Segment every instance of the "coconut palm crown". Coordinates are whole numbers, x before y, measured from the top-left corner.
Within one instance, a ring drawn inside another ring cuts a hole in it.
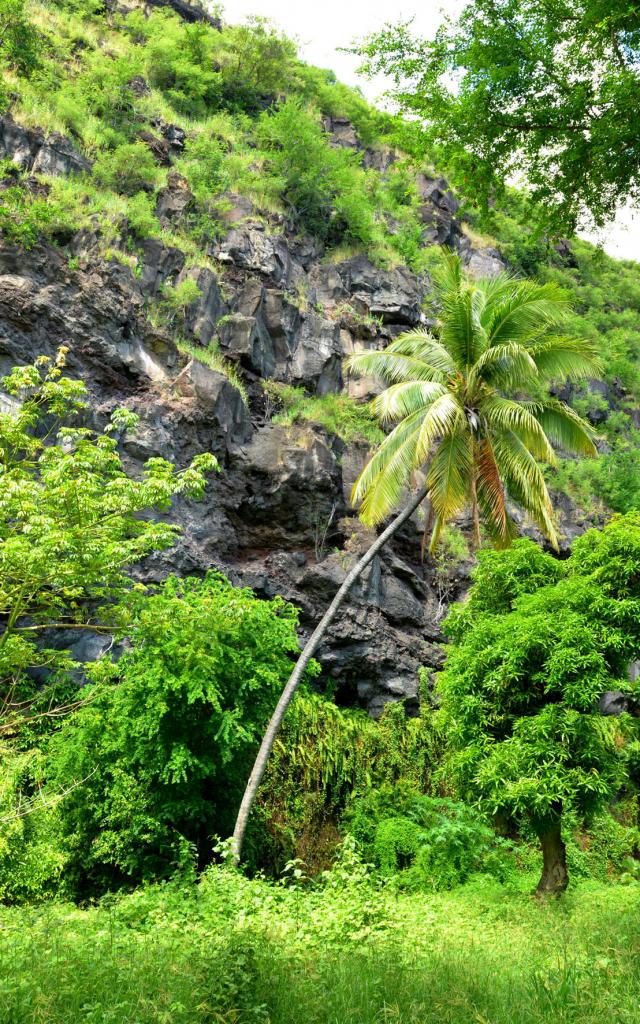
[[[496,546],[507,546],[516,532],[508,511],[508,497],[528,513],[554,546],[558,547],[549,494],[539,462],[553,465],[558,461],[553,446],[581,456],[597,455],[590,426],[563,402],[548,395],[551,383],[597,376],[601,368],[593,347],[585,340],[563,336],[558,332],[570,311],[565,295],[555,285],[519,280],[507,274],[473,282],[465,278],[459,258],[448,254],[436,276],[439,316],[433,333],[420,330],[404,333],[383,350],[358,352],[347,359],[347,369],[376,377],[388,386],[371,404],[383,427],[393,427],[370,459],[354,485],[352,500],[365,524],[380,524],[397,506],[416,472],[425,472],[430,509],[428,527],[432,526],[430,548],[433,552],[444,524],[465,508],[471,508],[475,545],[480,544],[480,519]]]

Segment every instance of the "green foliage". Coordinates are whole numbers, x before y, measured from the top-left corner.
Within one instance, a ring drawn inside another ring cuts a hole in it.
[[[383,435],[368,406],[357,402],[345,394],[328,394],[321,397],[308,396],[303,389],[273,381],[266,381],[263,388],[270,399],[282,407],[274,416],[273,421],[289,425],[304,421],[318,423],[347,443],[357,440],[364,440],[372,444],[380,443]]]
[[[306,110],[300,100],[288,99],[277,111],[263,114],[259,128],[261,142],[269,152],[275,174],[282,180],[282,194],[293,221],[303,229],[324,241],[336,243],[342,240],[356,240],[367,246],[378,238],[372,206],[368,198],[365,173],[359,168],[356,154],[347,149],[331,147],[316,118]]]
[[[351,802],[344,817],[344,824],[362,846],[365,858],[372,859],[385,876],[395,876],[400,888],[413,889],[442,890],[461,884],[473,873],[480,872],[503,877],[506,870],[506,854],[510,844],[497,838],[493,829],[472,807],[449,799],[423,795],[410,786],[386,786],[379,790],[372,790]]]
[[[101,185],[112,188],[116,191],[125,195],[133,195],[141,191],[152,189],[158,180],[159,172],[148,146],[141,142],[120,144],[115,150],[101,153],[93,167],[93,175]]]
[[[0,707],[6,729],[11,722],[19,723],[35,695],[31,673],[35,666],[58,675],[74,667],[65,649],[39,645],[37,637],[67,628],[99,630],[107,615],[106,605],[132,591],[128,568],[151,552],[168,548],[175,540],[179,529],[167,523],[143,518],[139,514],[151,509],[169,510],[173,494],[203,495],[207,473],[217,466],[212,455],[200,455],[180,473],[164,459],[154,458],[147,461],[142,478],[134,481],[124,471],[113,434],[133,428],[138,418],[126,409],[116,410],[103,433],[63,425],[86,408],[86,387],[79,381],[63,376],[66,350],[60,350],[55,363],[43,356],[32,366],[16,368],[2,380],[4,391],[15,400],[11,408],[0,415],[0,612],[6,624],[0,640]]]
[[[31,249],[41,234],[54,233],[58,230],[68,227],[68,220],[57,203],[49,197],[45,198],[36,196],[21,184],[15,184],[0,190],[0,237],[12,243],[16,243],[27,249]]]
[[[573,876],[590,878],[605,882],[610,880],[614,874],[622,881],[629,881],[628,874],[634,872],[634,861],[640,869],[640,861],[635,861],[640,850],[640,832],[637,826],[637,805],[635,800],[628,802],[628,812],[627,819],[633,815],[633,820],[619,820],[621,805],[615,806],[616,818],[610,813],[597,815],[591,823],[587,832],[579,832],[570,837],[567,849],[569,868]],[[640,876],[636,870],[636,877]]]
[[[39,52],[42,42],[36,29],[28,15],[25,0],[3,0],[0,4],[0,70],[5,63],[25,76],[31,75],[39,66]]]
[[[197,201],[176,229],[184,246],[200,246],[221,231],[220,213],[230,191],[248,196],[260,214],[288,212],[293,225],[312,232],[327,243],[365,246],[374,260],[383,264],[403,259],[418,271],[424,267],[417,195],[410,185],[412,170],[394,166],[384,181],[376,171],[364,171],[359,154],[333,146],[321,127],[322,114],[351,117],[364,143],[384,144],[385,134],[394,130],[395,119],[372,110],[358,93],[338,83],[330,73],[307,67],[298,60],[295,45],[264,19],[252,18],[245,25],[223,26],[221,32],[204,23],[188,24],[168,10],[135,10],[113,19],[91,0],[74,0],[48,9],[44,20],[51,44],[42,52],[42,66],[28,79],[12,71],[10,83],[17,119],[68,134],[95,159],[93,196],[102,191],[97,211],[103,230],[114,218],[114,199],[125,217],[122,199],[131,196],[136,233],[158,234],[159,227],[148,205],[137,201],[160,181],[162,175],[140,138],[140,132],[156,132],[162,123],[177,123],[186,133],[185,154],[175,162],[187,178]],[[91,216],[85,207],[91,185],[76,179],[65,184],[67,209],[73,208],[72,228]],[[48,227],[35,209],[32,222]],[[26,204],[38,201],[26,195]]]
[[[623,201],[638,198],[638,123],[634,115],[640,71],[640,31],[635,4],[621,4],[612,9],[600,0],[569,0],[561,4],[541,4],[533,0],[473,0],[454,18],[446,19],[432,40],[411,37],[410,22],[386,28],[367,39],[360,49],[368,72],[390,74],[400,108],[426,123],[425,137],[453,170],[465,193],[486,206],[511,174],[525,174],[540,216],[562,230],[573,231],[585,207],[598,224],[610,219]]]
[[[202,293],[196,281],[191,277],[185,277],[175,285],[163,284],[161,291],[161,309],[171,325],[178,324],[182,327],[189,307],[198,301]]]
[[[34,901],[60,894],[65,861],[61,846],[60,823],[56,810],[60,795],[45,800],[43,793],[43,756],[37,751],[18,751],[10,743],[0,742],[0,903]]]
[[[434,558],[435,573],[445,574],[470,557],[469,545],[462,531],[457,527],[449,525],[442,530]]]
[[[218,139],[209,136],[205,131],[186,141],[184,157],[180,161],[178,165],[180,170],[188,180],[189,185],[197,200],[201,203],[205,203],[224,187],[225,178],[224,163],[224,151]]]
[[[447,634],[455,642],[463,638],[465,631],[473,625],[475,615],[479,613],[505,614],[513,608],[516,601],[521,595],[532,593],[544,586],[555,584],[566,575],[566,564],[541,549],[538,545],[527,539],[517,539],[507,553],[488,549],[483,550],[472,573],[473,584],[466,601],[452,606],[447,621]]]
[[[228,832],[255,749],[276,697],[290,671],[289,655],[297,650],[296,611],[278,598],[269,602],[257,600],[249,590],[234,588],[222,577],[211,572],[204,580],[171,578],[150,594],[131,593],[113,617],[120,619],[129,647],[115,664],[106,659],[93,665],[91,699],[70,718],[52,741],[47,767],[49,786],[60,789],[80,778],[87,780],[66,797],[60,809],[69,861],[65,877],[77,886],[105,887],[161,877],[190,862],[192,847],[202,865],[211,855],[211,834]]]
[[[482,553],[468,607],[453,611],[445,625],[452,641],[438,687],[452,749],[446,767],[462,795],[489,812],[528,822],[540,834],[568,808],[581,819],[589,819],[619,790],[625,772],[620,749],[623,733],[616,719],[602,719],[597,706],[603,691],[628,688],[627,667],[640,649],[640,594],[636,577],[640,552],[640,522],[636,513],[615,519],[601,531],[591,530],[576,541],[570,558],[555,573],[550,560],[531,542],[521,541],[505,553]]]
[[[214,69],[214,45],[213,34],[202,24],[186,24],[167,12],[156,12],[144,23],[144,31],[148,41],[145,48],[146,68],[151,83],[161,90],[176,111],[202,117],[209,109],[218,107],[221,97],[221,74]],[[139,30],[143,23],[138,11],[127,20],[135,19],[135,30]]]
[[[602,454],[598,460],[591,462],[564,460],[555,472],[548,477],[552,486],[567,493],[581,506],[588,509],[594,505],[594,499],[599,499],[607,508],[620,513],[640,509],[640,431],[629,426],[629,418],[623,414],[619,414],[625,422],[613,436],[609,451]]]
[[[278,870],[292,856],[302,857],[312,870],[324,867],[340,837],[335,827],[336,818],[353,793],[365,793],[373,787],[405,783],[418,790],[432,789],[432,776],[442,755],[444,740],[437,716],[426,711],[418,718],[408,718],[403,702],[387,704],[379,721],[373,721],[363,712],[339,707],[319,695],[306,694],[298,696],[289,709],[268,765],[256,815],[258,824],[249,837],[249,858],[255,863],[268,864]]]
[[[218,58],[222,79],[222,103],[228,110],[255,113],[264,109],[265,105],[296,85],[299,72],[296,44],[267,19],[258,17],[250,17],[243,25],[227,26],[223,36],[221,52]]]

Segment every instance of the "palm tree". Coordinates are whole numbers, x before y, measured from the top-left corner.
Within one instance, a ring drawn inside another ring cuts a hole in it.
[[[555,285],[518,280],[507,274],[474,283],[465,279],[458,257],[447,255],[437,276],[437,298],[440,309],[436,332],[415,331],[402,334],[382,351],[357,352],[346,361],[349,369],[380,378],[388,387],[371,404],[382,424],[393,428],[371,457],[354,486],[352,500],[366,525],[380,525],[402,502],[418,473],[425,477],[404,508],[352,568],[305,647],[283,691],[264,736],[239,811],[233,838],[233,856],[238,863],[248,818],[277,733],[296,688],[350,588],[386,542],[416,510],[428,498],[427,529],[431,529],[430,551],[434,550],[445,523],[466,507],[471,508],[474,545],[479,547],[481,519],[493,544],[506,547],[516,533],[508,511],[508,498],[525,509],[557,548],[551,503],[539,462],[556,463],[553,445],[584,456],[596,455],[591,429],[568,405],[548,395],[552,381],[577,380],[599,373],[599,362],[588,342],[551,333],[566,319],[569,304]]]
[[[434,551],[443,525],[465,507],[471,507],[474,545],[480,545],[480,519],[495,545],[507,546],[515,533],[507,508],[507,497],[526,510],[555,548],[557,544],[551,503],[539,461],[554,465],[557,461],[553,445],[582,456],[596,455],[591,428],[569,406],[547,394],[552,381],[575,380],[599,373],[599,362],[588,342],[551,334],[567,316],[567,303],[557,286],[513,279],[509,274],[473,283],[465,281],[458,257],[448,256],[439,274],[440,312],[437,337],[422,330],[403,334],[383,351],[360,352],[349,358],[348,368],[380,378],[388,387],[371,405],[383,425],[394,426],[357,479],[352,496],[364,522],[373,526],[383,521],[398,504],[414,473],[425,468],[432,523],[430,550]]]

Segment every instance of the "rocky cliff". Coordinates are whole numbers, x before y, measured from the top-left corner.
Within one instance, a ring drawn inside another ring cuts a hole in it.
[[[5,241],[0,244],[0,372],[69,345],[68,368],[90,387],[92,422],[101,424],[113,408],[124,404],[141,415],[137,436],[122,440],[132,473],[150,456],[161,455],[183,466],[198,451],[213,450],[223,466],[201,503],[179,501],[171,513],[183,528],[183,539],[172,551],[144,565],[145,579],[158,579],[170,571],[188,575],[214,567],[264,597],[280,594],[301,608],[301,637],[313,628],[353,560],[370,539],[348,504],[351,486],[368,453],[365,441],[345,442],[314,423],[283,424],[272,421],[273,403],[261,384],[273,380],[301,387],[315,397],[344,391],[360,401],[375,392],[375,382],[344,379],[343,356],[361,347],[380,347],[404,330],[428,322],[424,310],[430,287],[428,275],[401,265],[384,270],[363,254],[332,261],[314,239],[292,229],[285,217],[259,215],[245,195],[228,195],[223,229],[201,243],[197,257],[159,238],[135,239],[125,220],[120,222],[107,259],[99,225],[56,235],[29,248]],[[340,701],[360,704],[376,715],[387,701],[405,698],[409,708],[418,706],[420,668],[434,669],[441,661],[439,622],[448,601],[462,594],[468,577],[468,563],[437,571],[420,557],[421,522],[412,522],[359,583],[318,655],[324,674]],[[47,176],[88,174],[92,163],[63,135],[23,127],[6,114],[0,121],[0,155],[21,171],[31,193],[47,195]],[[423,245],[446,245],[460,251],[471,273],[487,275],[504,268],[504,262],[496,248],[472,246],[458,217],[458,203],[444,179],[420,172],[415,180]],[[384,175],[398,157],[393,148],[365,146],[349,119],[327,116],[324,125],[333,146],[353,149],[363,166]],[[185,178],[172,170],[154,200],[157,219],[166,228],[176,227],[192,210],[195,199]],[[185,145],[181,127],[164,122],[148,144],[158,164],[170,167]],[[190,279],[198,289],[177,318],[152,316],[168,286],[178,287]],[[247,401],[229,376],[196,357],[215,339],[221,355],[237,368],[247,388]],[[568,509],[567,533],[581,529],[572,509]],[[125,258],[134,243],[138,252],[135,268]],[[142,78],[129,86],[142,94],[147,84]],[[2,188],[11,188],[13,178],[7,173]],[[197,356],[185,355],[185,340]]]

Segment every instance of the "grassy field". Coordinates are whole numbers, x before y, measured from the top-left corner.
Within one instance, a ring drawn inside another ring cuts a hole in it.
[[[116,1024],[371,1024],[390,1021],[405,1024],[604,1024],[640,1023],[640,887],[581,882],[559,901],[540,903],[527,893],[532,878],[504,886],[484,877],[446,894],[396,894],[368,879],[335,870],[320,888],[250,881],[218,868],[199,886],[172,886],[144,890],[85,909],[66,904],[0,910],[0,1024],[93,1022]]]

